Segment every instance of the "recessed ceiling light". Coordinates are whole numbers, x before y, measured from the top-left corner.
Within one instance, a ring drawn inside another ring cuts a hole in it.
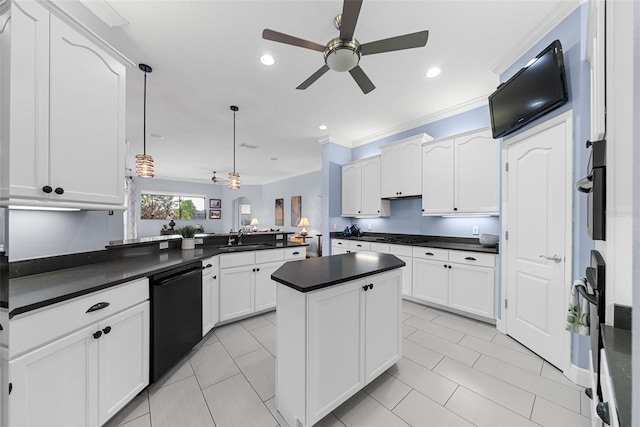
[[[269,66],[274,64],[275,63],[275,59],[270,55],[266,54],[260,57],[260,62],[261,60],[262,64]]]
[[[271,157],[270,160],[274,161],[279,160],[275,157]]]
[[[319,128],[321,130],[326,130],[328,127],[325,125],[320,125]]]
[[[150,136],[158,139],[163,139],[163,135],[155,133],[151,133]]]
[[[439,68],[435,67],[430,69],[426,72],[426,77],[431,78],[438,76],[441,72],[441,71]]]

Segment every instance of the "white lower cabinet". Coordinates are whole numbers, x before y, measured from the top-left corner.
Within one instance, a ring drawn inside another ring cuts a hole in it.
[[[277,408],[289,425],[310,426],[317,422],[377,377],[401,358],[401,331],[400,327],[401,293],[401,271],[393,271],[307,293],[301,293],[283,285],[278,285],[277,394]]]
[[[148,289],[148,280],[144,279],[122,286],[116,291],[97,292],[95,296],[80,297],[33,314],[27,314],[14,320],[19,330],[34,320],[38,322],[48,320],[57,324],[65,324],[64,318],[57,322],[55,318],[67,315],[75,318],[77,307],[82,306],[86,321],[61,335],[54,335],[20,355],[9,360],[10,381],[12,389],[9,400],[9,418],[11,426],[42,425],[71,425],[94,426],[103,424],[123,407],[148,385],[149,375],[149,300],[128,302],[129,307],[119,311],[117,294],[134,295],[125,286]],[[98,302],[106,302],[107,296],[115,296],[111,309],[118,312],[105,317],[101,310],[84,313],[87,308]],[[46,323],[42,323],[40,329],[49,330],[53,334],[57,329]]]
[[[417,258],[413,258],[413,297],[418,298],[446,306],[448,302],[449,273],[446,263],[439,261],[433,261]]]
[[[260,311],[276,307],[276,283],[271,278],[272,273],[276,271],[282,264],[282,262],[275,262],[277,263],[263,264],[256,265],[255,280],[255,311]]]
[[[250,314],[254,312],[254,286],[255,274],[252,270],[253,266],[246,266],[220,270],[220,321],[224,321]]]
[[[494,299],[495,277],[494,268],[469,266],[462,264],[453,264],[450,271],[449,294],[449,306],[456,309],[490,318],[494,318]]]
[[[209,332],[219,321],[219,282],[218,278],[219,272],[219,265],[218,256],[214,256],[203,260],[202,263],[203,268],[202,275],[202,301],[203,309],[202,332],[203,336]]]

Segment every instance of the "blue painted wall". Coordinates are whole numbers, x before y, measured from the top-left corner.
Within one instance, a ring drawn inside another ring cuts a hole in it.
[[[352,150],[343,146],[328,142],[323,145],[322,150],[322,214],[323,254],[330,254],[330,240],[329,235],[330,231],[340,231],[350,224],[350,219],[341,217],[341,193],[342,195],[341,169],[340,165],[352,161]]]

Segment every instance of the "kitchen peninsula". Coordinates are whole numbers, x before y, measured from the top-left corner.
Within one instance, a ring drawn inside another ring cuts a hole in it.
[[[271,277],[277,284],[277,310],[276,407],[290,426],[311,426],[372,381],[401,358],[401,324],[400,320],[402,285],[401,268],[406,264],[393,255],[369,252],[353,253],[289,262],[274,272]]]

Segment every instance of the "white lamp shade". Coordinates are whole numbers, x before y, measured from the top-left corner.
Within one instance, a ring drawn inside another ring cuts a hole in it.
[[[252,226],[256,226],[259,225],[259,222],[257,218],[253,218],[251,221],[250,225]]]
[[[310,225],[308,218],[304,217],[302,217],[297,225],[299,227],[309,227]]]

